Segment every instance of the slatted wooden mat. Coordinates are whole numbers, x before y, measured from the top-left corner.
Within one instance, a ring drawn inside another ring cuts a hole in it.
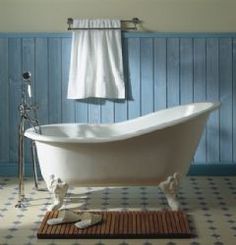
[[[95,225],[85,229],[79,229],[73,224],[51,225],[47,225],[47,220],[51,218],[56,218],[58,215],[58,211],[54,211],[50,212],[47,212],[41,224],[37,233],[37,237],[40,239],[64,239],[87,238],[103,239],[105,238],[109,239],[120,238],[118,239],[127,238],[188,238],[193,237],[189,227],[187,216],[181,211],[141,211],[137,212],[133,211],[111,212],[94,212],[102,214],[103,220],[100,224]]]

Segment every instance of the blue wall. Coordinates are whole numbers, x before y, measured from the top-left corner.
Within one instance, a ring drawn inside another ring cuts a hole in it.
[[[214,112],[211,116],[201,140],[193,164],[200,164],[210,171],[209,166],[220,167],[220,172],[230,166],[229,171],[236,170],[236,53],[236,34],[165,34],[125,33],[123,40],[125,70],[128,95],[128,101],[96,100],[74,101],[66,99],[70,53],[71,37],[69,33],[53,34],[2,34],[0,36],[0,168],[0,174],[12,174],[16,173],[17,151],[17,129],[18,117],[17,106],[20,101],[21,72],[28,70],[32,72],[35,100],[40,105],[39,118],[42,124],[62,122],[79,122],[102,123],[117,122],[133,118],[164,108],[196,101],[215,101],[220,100],[222,104],[220,111]],[[29,142],[27,142],[26,157],[26,162],[30,162],[29,149]]]

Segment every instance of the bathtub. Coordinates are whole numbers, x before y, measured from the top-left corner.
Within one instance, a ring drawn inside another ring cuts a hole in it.
[[[35,133],[33,128],[26,130],[25,136],[35,141],[37,149],[37,154],[42,175],[49,189],[54,195],[54,202],[51,208],[56,210],[62,206],[64,196],[68,188],[68,185],[83,186],[156,185],[160,187],[166,195],[169,205],[173,210],[177,210],[179,206],[176,195],[181,178],[186,175],[192,160],[206,122],[210,113],[219,107],[220,103],[203,102],[179,106],[154,112],[138,118],[122,122],[110,124],[61,124],[41,125],[42,135]]]

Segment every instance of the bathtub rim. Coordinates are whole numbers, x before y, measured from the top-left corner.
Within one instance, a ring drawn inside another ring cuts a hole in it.
[[[28,138],[33,140],[47,143],[102,143],[118,141],[124,140],[150,133],[157,130],[161,130],[190,120],[200,115],[205,113],[209,113],[215,110],[221,106],[221,102],[218,101],[214,102],[196,102],[167,108],[154,112],[132,119],[125,121],[114,123],[100,124],[104,126],[109,126],[115,124],[119,124],[124,123],[128,121],[137,121],[141,118],[150,116],[151,115],[156,114],[160,112],[187,106],[196,105],[208,104],[209,106],[204,109],[198,111],[190,114],[190,115],[180,118],[166,122],[143,129],[138,130],[134,132],[117,135],[115,135],[108,137],[87,137],[89,138],[81,137],[65,137],[67,136],[61,137],[53,136],[41,135],[35,132],[34,133],[34,128],[30,128],[26,130],[24,135]],[[79,125],[96,125],[93,123],[58,123],[54,124],[47,124],[41,125],[42,128],[59,126]]]

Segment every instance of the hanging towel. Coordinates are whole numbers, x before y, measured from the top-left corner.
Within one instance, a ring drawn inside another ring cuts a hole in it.
[[[125,90],[123,68],[121,37],[121,29],[91,29],[89,30],[79,30],[73,32],[72,41],[71,58],[68,89],[68,99],[79,99],[91,97],[115,99],[125,99]],[[73,28],[103,28],[116,27],[120,28],[121,24],[120,20],[100,19],[91,20],[87,19],[75,19],[73,22]]]

